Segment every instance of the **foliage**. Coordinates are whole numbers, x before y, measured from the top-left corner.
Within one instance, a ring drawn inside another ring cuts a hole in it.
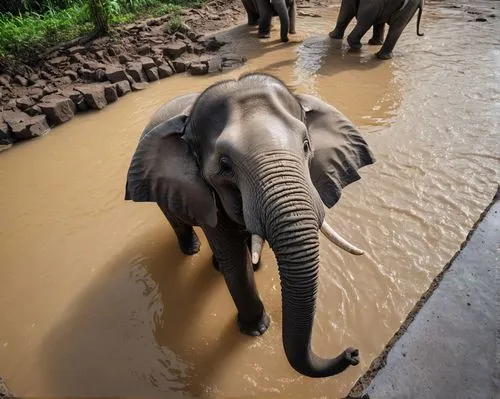
[[[96,25],[96,16],[101,24],[106,20],[111,25],[127,23],[139,18],[164,15],[170,13],[175,13],[185,7],[200,7],[206,0],[0,0],[0,58],[10,54],[16,56],[21,56],[34,53],[46,47],[69,40],[90,32]],[[180,26],[180,18],[174,15],[170,23],[174,30]],[[96,15],[91,5],[98,5],[98,11],[103,14]]]

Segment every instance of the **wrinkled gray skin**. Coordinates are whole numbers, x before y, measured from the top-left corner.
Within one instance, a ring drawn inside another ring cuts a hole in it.
[[[381,59],[388,59],[392,58],[392,52],[401,34],[418,9],[417,26],[417,36],[424,36],[419,31],[423,5],[424,0],[342,0],[340,9],[335,28],[329,35],[333,39],[342,39],[344,35],[345,30],[353,18],[356,17],[357,23],[347,39],[350,48],[354,50],[358,50],[362,47],[360,40],[373,25],[373,34],[368,43],[372,45],[382,45],[382,47],[376,56]],[[384,30],[386,22],[389,26],[389,30],[386,38],[384,42]]]
[[[295,34],[296,4],[294,0],[241,0],[244,6],[248,17],[248,25],[259,25],[259,31],[258,36],[261,38],[269,38],[270,36],[271,21],[273,16],[279,16],[281,28],[280,35],[282,42],[289,42],[288,34]]]
[[[157,202],[176,233],[181,250],[188,255],[198,252],[200,244],[192,226],[201,226],[236,305],[240,330],[248,335],[261,335],[271,323],[257,292],[247,242],[251,234],[258,234],[267,240],[277,259],[282,287],[283,343],[287,358],[294,369],[309,377],[324,377],[336,374],[359,362],[357,349],[348,348],[334,359],[323,359],[312,353],[311,344],[319,267],[319,244],[318,229],[324,218],[324,205],[331,207],[339,200],[342,187],[359,179],[357,169],[375,162],[367,145],[354,126],[337,110],[315,97],[308,95],[293,95],[277,78],[262,74],[249,74],[233,80],[216,83],[201,94],[190,94],[175,98],[159,109],[145,129],[132,159],[127,178],[126,200]]]

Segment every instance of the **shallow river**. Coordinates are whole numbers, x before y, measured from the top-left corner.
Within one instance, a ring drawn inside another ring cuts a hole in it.
[[[0,154],[0,373],[13,391],[22,396],[159,396],[171,398],[264,396],[294,398],[334,398],[344,396],[391,337],[431,281],[457,249],[496,190],[499,163],[500,67],[500,15],[485,22],[467,22],[477,16],[441,3],[429,3],[424,12],[422,27],[425,37],[416,37],[414,18],[398,44],[392,61],[380,62],[372,57],[376,49],[365,46],[360,54],[348,53],[325,36],[334,23],[339,6],[320,11],[322,18],[300,17],[294,42],[284,46],[277,41],[278,20],[271,40],[262,42],[247,35],[247,26],[240,26],[220,36],[233,42],[225,51],[234,49],[250,58],[245,67],[222,74],[196,78],[172,77],[124,98],[104,110],[80,116],[41,139],[27,143]],[[366,256],[354,257],[321,240],[321,275],[313,344],[317,354],[333,356],[348,345],[361,349],[362,364],[336,377],[319,380],[298,376],[288,364],[282,348],[280,284],[273,255],[266,247],[262,269],[256,275],[258,288],[273,322],[265,335],[253,339],[237,332],[235,309],[222,278],[211,266],[209,249],[203,238],[203,250],[194,257],[182,256],[168,224],[155,204],[124,203],[123,196],[126,170],[140,133],[154,110],[175,95],[201,90],[214,81],[258,70],[276,74],[297,91],[315,94],[336,106],[360,127],[377,158],[377,163],[361,170],[362,179],[345,189],[341,200],[326,217],[348,239],[367,250]],[[474,5],[498,14],[498,1]]]

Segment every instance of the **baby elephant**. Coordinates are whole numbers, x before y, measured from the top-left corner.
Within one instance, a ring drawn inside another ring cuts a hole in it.
[[[248,25],[259,25],[259,38],[266,38],[270,37],[271,20],[273,16],[279,16],[281,27],[281,42],[289,42],[288,34],[295,34],[296,5],[294,0],[241,0],[244,6],[248,17]]]
[[[347,39],[349,46],[354,50],[359,50],[361,46],[360,40],[369,29],[373,26],[373,35],[368,43],[372,45],[379,45],[383,44],[381,50],[375,55],[381,59],[388,59],[392,58],[392,52],[401,34],[418,9],[417,28],[417,36],[424,36],[419,31],[423,5],[424,0],[342,0],[339,14],[335,28],[329,35],[333,39],[342,39],[344,35],[345,30],[352,19],[356,16],[357,22],[355,27],[349,35]],[[385,23],[389,24],[389,30],[385,41],[383,40]]]

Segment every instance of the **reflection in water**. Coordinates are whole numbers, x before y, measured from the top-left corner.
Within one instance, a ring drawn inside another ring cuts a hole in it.
[[[335,19],[335,10],[322,11],[323,19],[299,18],[298,33],[290,44],[282,45],[274,34],[267,42],[248,36],[244,25],[227,33],[234,41],[225,51],[243,48],[250,61],[243,69],[219,75],[185,79],[179,76],[149,86],[148,90],[128,96],[100,112],[88,113],[57,129],[50,135],[0,154],[0,321],[0,373],[16,393],[26,396],[108,396],[229,397],[341,397],[383,347],[428,284],[454,252],[496,189],[498,162],[498,118],[500,55],[497,36],[499,22],[495,20],[482,24],[466,23],[467,15],[461,10],[430,5],[426,9],[423,23],[426,36],[419,39],[409,27],[396,47],[394,60],[382,63],[372,57],[377,48],[364,47],[361,53],[349,53],[343,44],[325,38]],[[295,90],[315,94],[339,108],[355,123],[361,126],[377,158],[377,163],[361,171],[363,179],[345,190],[340,202],[326,217],[346,237],[367,251],[364,257],[352,257],[321,240],[321,273],[313,347],[319,355],[332,356],[347,346],[360,347],[363,363],[334,378],[315,380],[298,376],[289,366],[282,349],[280,284],[273,254],[265,249],[262,269],[256,274],[257,286],[273,322],[263,337],[251,338],[238,333],[235,321],[236,311],[221,276],[212,267],[206,241],[202,238],[203,251],[193,257],[182,256],[167,222],[156,205],[123,202],[124,175],[141,131],[151,114],[172,96],[202,90],[210,83],[250,71],[275,73]]]

